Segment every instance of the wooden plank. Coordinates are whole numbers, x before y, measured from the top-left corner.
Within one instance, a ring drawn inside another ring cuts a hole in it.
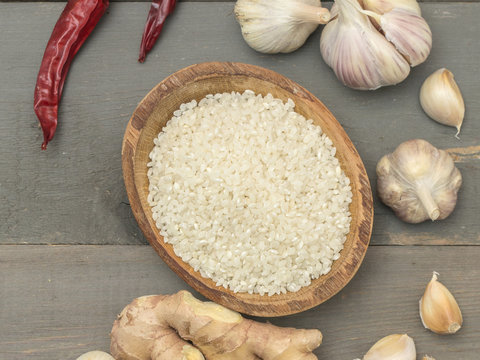
[[[171,272],[149,246],[0,246],[0,286],[2,293],[0,300],[0,358],[12,360],[74,359],[83,352],[94,349],[109,350],[109,332],[116,315],[134,298],[142,295],[175,292],[189,287]],[[376,340],[391,333],[407,333],[414,338],[419,354],[428,353],[442,360],[476,359],[479,351],[478,336],[480,329],[480,310],[478,306],[478,293],[480,289],[480,270],[477,265],[480,254],[480,247],[409,246],[401,247],[379,246],[370,248],[359,272],[346,288],[326,303],[303,313],[280,318],[266,319],[276,325],[311,328],[318,328],[324,333],[324,343],[315,353],[321,359],[351,359],[362,356]],[[434,269],[441,273],[440,279],[456,296],[464,315],[464,327],[455,336],[438,336],[424,329],[418,316],[418,302]]]
[[[467,151],[480,145],[480,122],[475,118],[480,109],[480,86],[478,79],[480,48],[476,46],[479,29],[480,3],[460,4],[423,4],[422,8],[434,34],[434,48],[427,63],[413,69],[408,79],[400,85],[371,92],[356,91],[343,87],[322,60],[318,48],[320,30],[314,33],[301,50],[285,55],[264,55],[255,52],[245,44],[232,14],[233,3],[181,3],[166,25],[161,38],[144,64],[137,63],[137,54],[148,4],[128,3],[114,4],[75,59],[67,80],[60,110],[60,123],[56,136],[45,153],[40,151],[42,136],[32,109],[33,88],[45,45],[63,3],[0,3],[0,57],[2,86],[0,90],[0,132],[2,136],[0,166],[0,244],[145,244],[128,204],[122,178],[120,153],[123,134],[127,122],[136,105],[151,88],[168,75],[185,66],[204,61],[238,61],[266,67],[285,75],[310,90],[323,101],[344,127],[364,160],[374,190],[376,161],[384,154],[392,151],[402,141],[413,138],[424,138],[440,148],[459,148]],[[457,163],[465,178],[457,208],[451,217],[442,222],[407,225],[396,219],[390,210],[375,200],[375,222],[371,244],[478,244],[480,239],[479,210],[480,159],[474,155]],[[460,141],[454,138],[454,129],[437,124],[422,113],[417,98],[419,87],[426,76],[444,65],[452,70],[463,92],[468,107]]]

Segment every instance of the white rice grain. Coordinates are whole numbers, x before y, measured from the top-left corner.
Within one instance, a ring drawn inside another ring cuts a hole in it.
[[[294,111],[295,103],[290,99],[285,103],[269,94],[264,97],[248,90],[243,93],[210,94],[198,102],[183,103],[155,140],[148,165],[149,190],[148,201],[152,208],[153,218],[166,242],[173,245],[175,253],[202,275],[235,292],[245,292],[271,295],[295,291],[310,284],[311,280],[329,272],[333,261],[337,259],[350,228],[349,206],[352,196],[349,180],[341,169],[333,144],[320,128]]]

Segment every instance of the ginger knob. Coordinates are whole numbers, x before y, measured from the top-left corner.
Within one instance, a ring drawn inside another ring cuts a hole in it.
[[[449,154],[445,150],[440,150],[424,140],[417,139],[407,141],[399,145],[394,152],[381,158],[377,165],[377,186],[378,194],[382,202],[391,207],[397,216],[402,220],[409,223],[419,223],[428,219],[435,220],[446,219],[454,209],[457,201],[457,194],[462,182],[462,177]]]
[[[123,310],[114,323],[111,334],[111,354],[118,360],[205,360],[245,360],[249,359],[268,360],[317,360],[313,352],[322,342],[322,333],[315,329],[305,329],[283,328],[266,323],[261,323],[244,318],[238,313],[212,302],[202,302],[185,290],[172,295],[145,296],[136,299]]]

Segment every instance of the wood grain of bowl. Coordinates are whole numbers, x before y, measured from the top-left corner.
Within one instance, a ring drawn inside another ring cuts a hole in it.
[[[246,64],[212,62],[193,65],[183,69],[169,76],[148,93],[135,110],[127,126],[122,146],[122,162],[125,185],[133,213],[145,237],[168,266],[193,288],[211,300],[242,313],[258,316],[281,316],[300,312],[320,304],[339,292],[355,275],[365,255],[370,239],[373,220],[373,209],[371,188],[362,160],[351,141],[339,123],[323,104],[309,92],[299,85],[283,76],[270,70]],[[285,101],[290,98],[296,103],[295,111],[314,121],[332,141],[337,150],[336,156],[339,160],[342,168],[351,181],[353,197],[350,209],[352,217],[350,230],[339,259],[335,261],[329,273],[316,279],[309,285],[295,292],[273,296],[243,293],[235,293],[225,288],[217,286],[211,279],[204,278],[189,265],[174,254],[172,245],[165,243],[152,218],[152,212],[147,200],[148,190],[147,165],[149,154],[153,148],[153,141],[179,106],[194,99],[198,101],[208,94],[235,91],[242,92],[247,89],[265,95],[269,93]]]

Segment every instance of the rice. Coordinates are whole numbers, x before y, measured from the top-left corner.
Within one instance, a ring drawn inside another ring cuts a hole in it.
[[[165,241],[173,245],[175,253],[204,277],[212,279],[216,284],[237,292],[244,292],[270,295],[295,291],[310,284],[311,280],[329,272],[334,260],[338,259],[350,227],[349,205],[352,198],[350,181],[340,167],[332,141],[322,132],[321,128],[294,111],[295,103],[290,99],[285,103],[269,94],[264,97],[248,90],[241,94],[236,92],[208,95],[198,103],[194,100],[180,106],[155,140],[148,165],[149,190],[148,201],[152,209],[153,218]]]

